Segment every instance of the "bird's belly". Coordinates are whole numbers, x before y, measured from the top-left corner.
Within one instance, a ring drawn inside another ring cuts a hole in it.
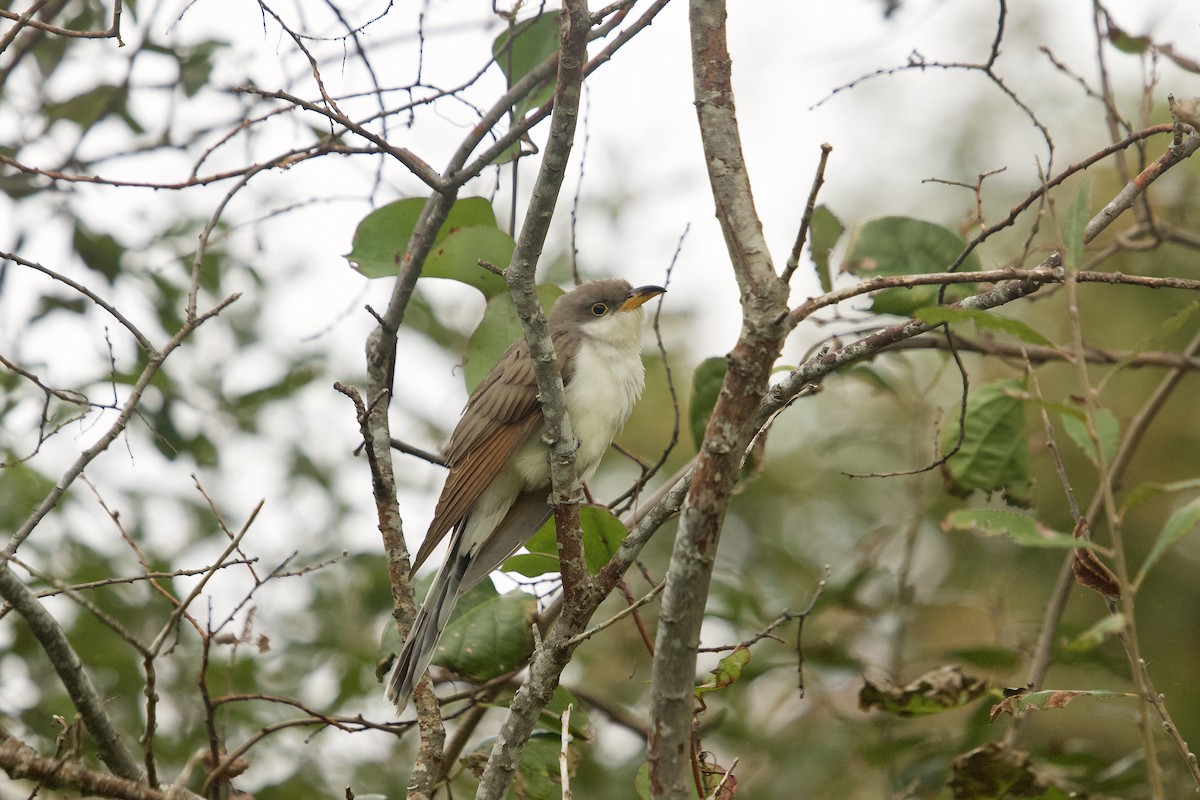
[[[625,424],[644,386],[644,370],[640,359],[608,358],[590,348],[582,348],[574,363],[574,378],[565,388],[566,401],[574,436],[580,443],[576,456],[577,469],[582,481],[590,479],[612,440]],[[547,484],[550,480],[546,446],[539,431],[518,455],[514,463],[529,489]]]

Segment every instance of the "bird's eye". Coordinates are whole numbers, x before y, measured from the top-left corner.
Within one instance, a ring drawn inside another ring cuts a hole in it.
[[[604,315],[608,310],[608,306],[604,303],[596,303],[590,308],[593,315],[598,317]]]

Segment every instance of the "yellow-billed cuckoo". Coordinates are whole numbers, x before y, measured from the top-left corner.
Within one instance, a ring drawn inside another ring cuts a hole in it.
[[[425,539],[413,560],[414,573],[448,532],[454,530],[447,555],[414,622],[388,682],[387,697],[402,711],[416,683],[427,667],[457,599],[483,579],[533,535],[550,516],[548,446],[543,440],[544,421],[528,345],[521,338],[507,350],[472,394],[444,452],[449,471]],[[643,304],[666,290],[657,286],[632,287],[623,279],[607,279],[586,283],[559,298],[549,314],[548,325],[565,388],[565,399],[574,435],[579,443],[575,463],[581,480],[589,480],[613,439],[626,422],[645,384],[641,353]]]

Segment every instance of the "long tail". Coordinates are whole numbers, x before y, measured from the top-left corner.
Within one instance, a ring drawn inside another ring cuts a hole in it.
[[[468,557],[457,553],[457,536],[451,553],[436,577],[407,637],[388,682],[387,698],[395,704],[398,714],[403,711],[417,682],[425,672],[433,656],[439,639],[461,594],[460,589],[464,575],[471,563]]]
[[[493,526],[468,516],[455,530],[445,562],[434,581],[408,635],[388,681],[387,696],[396,706],[398,714],[403,711],[416,684],[429,665],[441,635],[460,596],[482,581],[531,536],[550,517],[551,509],[547,504],[545,490],[525,491],[517,497],[499,524]],[[487,531],[486,537],[479,541],[479,530]]]

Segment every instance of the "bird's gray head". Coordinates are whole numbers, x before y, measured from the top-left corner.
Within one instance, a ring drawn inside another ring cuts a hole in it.
[[[575,330],[586,336],[616,343],[629,340],[640,340],[642,305],[649,300],[665,292],[664,288],[651,285],[634,288],[627,281],[620,279],[602,279],[583,284],[558,299],[551,310],[548,322],[552,333]]]

